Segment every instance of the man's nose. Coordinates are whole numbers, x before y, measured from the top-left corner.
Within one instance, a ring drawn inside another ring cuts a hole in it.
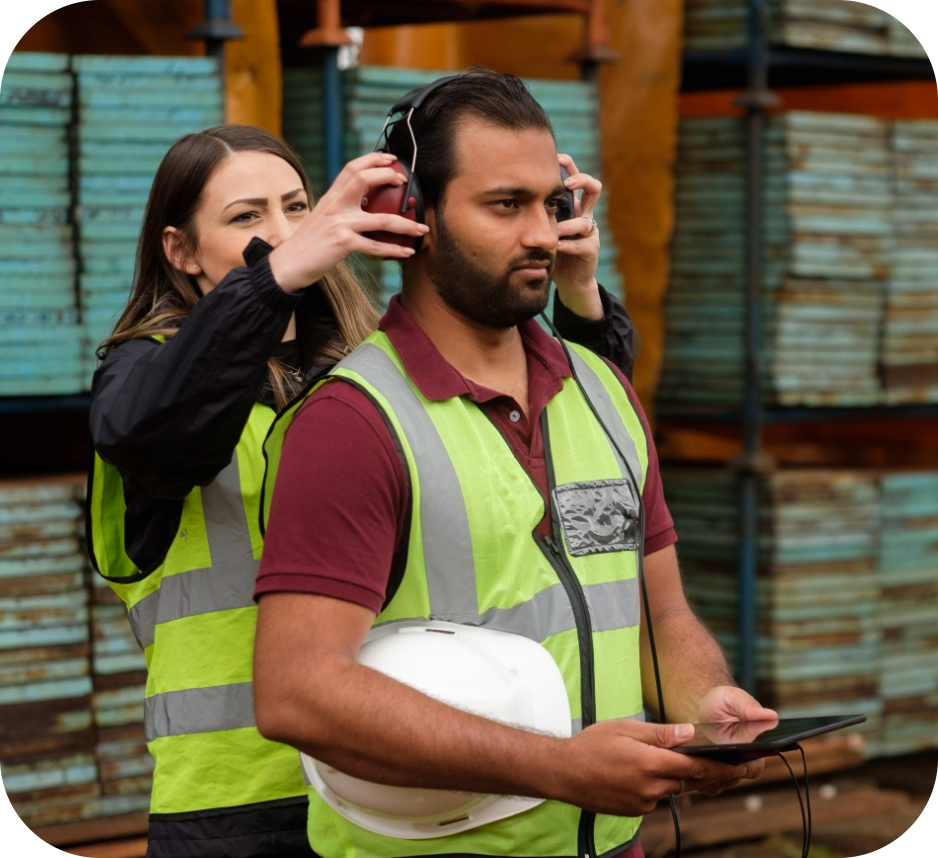
[[[525,231],[521,241],[526,247],[542,249],[552,252],[556,251],[559,241],[556,221],[543,206],[534,206],[525,222]]]

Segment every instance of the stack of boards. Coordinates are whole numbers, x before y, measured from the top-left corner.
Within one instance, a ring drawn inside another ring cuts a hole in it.
[[[912,33],[897,20],[884,11],[850,0],[769,0],[769,39],[772,44],[799,48],[866,54],[925,57],[925,51]],[[712,50],[742,48],[747,44],[750,0],[686,0],[685,44],[689,50]]]
[[[133,639],[124,605],[116,604],[109,588],[91,582],[82,537],[84,475],[0,483],[0,762],[3,784],[19,816],[32,829],[142,811],[149,808],[152,762],[143,739],[144,658]]]
[[[223,120],[223,95],[215,61],[207,58],[73,56],[71,63],[77,82],[77,107],[75,145],[77,195],[75,212],[81,261],[80,298],[82,318],[90,345],[88,369],[93,370],[93,351],[109,334],[129,296],[142,217],[155,172],[168,148],[184,134],[220,124]]]
[[[0,396],[75,394],[83,387],[82,339],[75,299],[75,268],[73,233],[69,215],[70,202],[68,132],[72,114],[73,86],[66,55],[14,53],[8,62],[0,90]]]
[[[764,390],[767,403],[795,406],[870,405],[879,399],[878,340],[883,288],[891,260],[893,236],[890,215],[893,202],[891,159],[887,124],[869,117],[809,112],[792,112],[770,118],[766,134],[764,204]],[[671,276],[666,303],[666,351],[658,398],[663,402],[735,405],[743,398],[746,271],[746,127],[743,118],[688,118],[681,123],[676,178],[676,220],[672,247]]]
[[[883,644],[879,693],[884,702],[883,726],[879,751],[885,756],[908,753],[938,746],[938,473],[890,474],[882,478],[882,530],[880,552],[882,595],[880,614]]]
[[[346,161],[372,151],[377,141],[389,109],[405,92],[452,73],[365,66],[343,72],[344,155]],[[558,150],[571,155],[580,170],[598,177],[601,170],[597,91],[594,84],[571,81],[527,80],[528,88],[548,114],[555,130]],[[284,73],[284,137],[303,156],[315,189],[318,180],[324,187],[322,100],[322,77],[317,69],[291,69]],[[622,279],[616,268],[617,254],[607,226],[607,200],[602,198],[594,216],[604,234],[597,278],[611,293],[623,295]],[[396,263],[359,260],[359,264],[376,280],[384,304],[400,287],[399,269]]]
[[[80,543],[82,479],[52,478],[0,483],[0,759],[4,787],[19,815],[30,828],[97,817],[103,812],[95,752],[86,573],[87,561]]]
[[[934,158],[938,148],[938,121],[898,121],[893,123],[892,144],[895,161],[896,203],[894,215],[896,249],[891,278],[886,292],[882,350],[882,375],[885,401],[889,404],[932,402],[938,401],[938,164]]]
[[[760,487],[759,567],[757,581],[757,636],[756,663],[759,699],[786,717],[852,713],[866,714],[869,719],[860,732],[876,732],[883,706],[878,696],[880,640],[877,612],[880,589],[876,555],[880,511],[876,476],[854,471],[794,470],[766,474]],[[682,570],[687,594],[734,664],[737,652],[739,519],[736,477],[722,468],[663,468],[662,477],[679,537]]]

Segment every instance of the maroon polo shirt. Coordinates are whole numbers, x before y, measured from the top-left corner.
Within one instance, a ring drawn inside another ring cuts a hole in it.
[[[254,598],[270,592],[298,592],[333,597],[361,605],[377,613],[381,609],[394,556],[400,548],[408,492],[403,463],[383,418],[368,398],[352,385],[332,381],[316,391],[300,409],[286,435]],[[560,391],[570,372],[562,347],[532,320],[519,327],[527,357],[529,406],[528,416],[513,398],[477,384],[461,375],[444,357],[395,297],[380,325],[399,354],[412,381],[431,402],[465,395],[480,406],[501,430],[521,464],[547,497],[547,473],[539,418],[547,403]],[[643,493],[646,516],[646,556],[676,542],[673,522],[664,500],[657,457],[639,401],[628,381],[618,373],[649,437],[647,471]],[[537,528],[539,532],[551,532],[549,513]]]

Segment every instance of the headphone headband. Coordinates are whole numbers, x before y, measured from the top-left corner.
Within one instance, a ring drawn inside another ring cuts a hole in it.
[[[420,107],[424,100],[436,89],[461,75],[450,75],[438,79],[430,83],[415,88],[408,92],[394,104],[388,113],[388,117],[392,116],[397,113],[411,110],[415,110]]]

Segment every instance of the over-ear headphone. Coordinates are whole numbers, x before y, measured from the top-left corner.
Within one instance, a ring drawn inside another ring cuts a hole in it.
[[[424,202],[419,180],[416,174],[417,144],[410,120],[413,114],[433,91],[462,75],[450,75],[411,90],[395,103],[388,113],[383,127],[373,152],[388,152],[388,128],[402,119],[406,122],[414,148],[410,167],[398,160],[390,166],[407,179],[406,184],[394,186],[388,185],[372,188],[362,202],[362,209],[372,213],[394,213],[421,224],[425,223]],[[376,240],[419,250],[424,236],[413,237],[382,231],[364,234]],[[574,192],[565,188],[557,214],[558,222],[574,217]],[[570,176],[562,166],[560,169],[562,180]],[[392,122],[392,118],[398,114],[404,114],[401,118]]]

